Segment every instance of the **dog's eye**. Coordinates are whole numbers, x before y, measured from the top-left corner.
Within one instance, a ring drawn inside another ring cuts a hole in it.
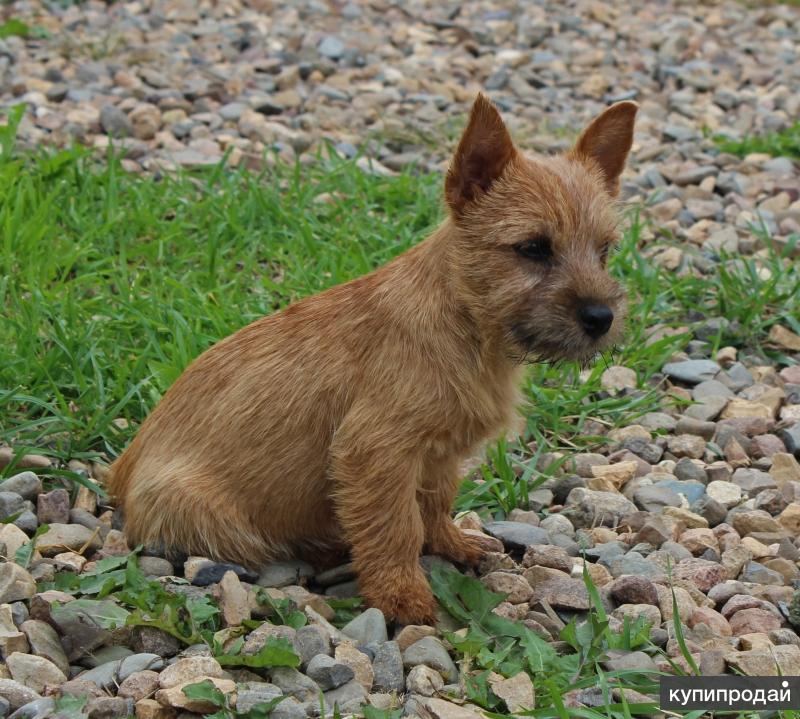
[[[520,255],[526,258],[539,262],[546,262],[552,259],[553,255],[551,240],[543,234],[523,243],[516,245],[514,249]]]

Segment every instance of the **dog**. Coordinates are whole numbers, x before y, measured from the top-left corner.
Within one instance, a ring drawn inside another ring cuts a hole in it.
[[[617,239],[619,179],[632,144],[637,104],[619,101],[594,118],[569,152],[554,157],[526,157],[516,148],[496,107],[484,95],[478,95],[443,185],[449,215],[428,238],[372,273],[297,302],[243,328],[211,347],[191,364],[168,391],[110,470],[109,489],[124,511],[126,535],[132,543],[153,544],[254,568],[285,557],[303,557],[314,563],[333,553],[350,552],[364,600],[402,624],[433,622],[436,603],[418,560],[423,550],[463,565],[476,564],[485,553],[486,542],[455,527],[450,508],[460,484],[459,464],[478,447],[518,424],[519,386],[526,360],[589,360],[618,341],[624,323],[625,293],[605,268],[609,251]]]

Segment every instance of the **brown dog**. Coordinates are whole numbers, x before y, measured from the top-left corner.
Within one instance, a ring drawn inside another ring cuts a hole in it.
[[[314,558],[337,548],[350,549],[365,600],[403,623],[431,621],[436,605],[418,561],[422,549],[460,563],[474,563],[483,555],[481,544],[455,528],[449,512],[460,481],[459,462],[482,443],[515,424],[521,366],[526,358],[587,360],[617,339],[623,320],[624,293],[605,271],[607,252],[616,239],[618,220],[613,199],[631,145],[636,105],[628,101],[611,106],[590,124],[568,155],[530,160],[517,151],[495,106],[479,95],[445,181],[450,216],[428,239],[373,273],[303,300],[241,329],[200,356],[172,386],[112,469],[109,487],[125,508],[127,537],[135,543],[163,542],[167,547],[255,567],[288,555]]]

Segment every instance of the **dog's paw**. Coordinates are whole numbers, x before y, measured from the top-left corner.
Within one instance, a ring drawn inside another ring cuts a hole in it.
[[[426,592],[406,592],[393,598],[391,605],[388,609],[388,616],[396,622],[403,625],[413,624],[435,626],[437,604],[430,591],[426,586]]]
[[[450,523],[429,546],[430,552],[458,564],[473,566],[478,565],[488,552],[497,550],[494,544],[496,540],[476,532],[472,533],[464,532]]]
[[[370,582],[368,586],[362,589],[362,594],[370,605],[381,610],[387,620],[393,620],[401,624],[425,624],[434,625],[437,605],[430,588],[423,574],[416,567],[411,577],[404,577],[399,580],[396,576],[394,581],[387,577],[386,581]]]

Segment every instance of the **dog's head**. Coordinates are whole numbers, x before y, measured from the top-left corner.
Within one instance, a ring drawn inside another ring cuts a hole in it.
[[[478,95],[445,182],[445,194],[455,228],[451,248],[451,263],[455,276],[484,322],[494,322],[501,333],[508,355],[516,358],[588,360],[620,339],[625,313],[625,292],[607,272],[607,257],[618,236],[618,217],[615,200],[619,190],[619,179],[631,146],[637,105],[627,101],[610,106],[584,130],[574,147],[565,154],[553,157],[525,157],[514,145],[496,108],[482,95]]]

